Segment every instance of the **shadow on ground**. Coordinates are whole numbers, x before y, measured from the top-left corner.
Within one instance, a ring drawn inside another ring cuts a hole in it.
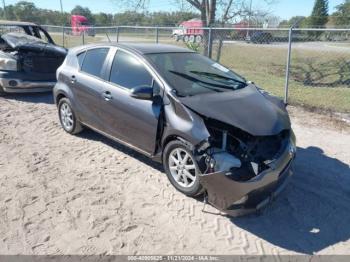
[[[78,134],[80,138],[92,140],[101,142],[125,154],[136,159],[153,168],[161,172],[165,172],[161,164],[152,160],[152,159],[138,152],[108,138],[90,129],[86,128],[83,132]]]
[[[15,100],[25,102],[33,103],[37,103],[54,104],[54,102],[52,92],[46,92],[44,93],[30,93],[18,94],[14,94],[10,93],[3,96],[4,99],[11,100]]]
[[[284,249],[307,254],[312,254],[342,241],[347,241],[350,237],[350,170],[348,165],[336,159],[329,157],[323,153],[322,149],[315,147],[298,148],[298,154],[294,166],[294,175],[286,189],[261,215],[255,215],[231,219],[233,224],[271,243]],[[91,130],[87,129],[78,136],[82,138],[101,142],[114,148],[164,173],[162,165],[137,152],[111,140]],[[201,197],[196,200],[201,201]]]
[[[312,254],[335,244],[350,239],[350,170],[348,165],[336,159],[326,156],[320,148],[314,147],[298,148],[298,154],[294,166],[294,174],[288,187],[279,197],[262,215],[231,219],[233,223],[243,229],[275,245],[285,249],[307,254]]]

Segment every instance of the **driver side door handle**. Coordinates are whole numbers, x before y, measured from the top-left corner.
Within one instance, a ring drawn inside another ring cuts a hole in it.
[[[77,80],[75,75],[72,75],[71,78],[71,82],[72,84],[76,83]]]
[[[113,99],[112,95],[111,95],[110,91],[106,91],[102,93],[103,96],[105,101],[109,101]]]

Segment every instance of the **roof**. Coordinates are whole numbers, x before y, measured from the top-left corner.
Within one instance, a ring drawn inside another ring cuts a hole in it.
[[[106,42],[102,43],[98,43],[92,44],[85,46],[81,46],[70,49],[75,52],[75,51],[80,52],[78,51],[82,50],[87,47],[89,48],[93,47],[104,46],[113,46],[122,48],[142,55],[145,54],[169,53],[185,53],[194,52],[192,50],[173,45],[162,44],[150,43],[125,43],[109,42]]]
[[[1,25],[10,26],[37,26],[37,24],[29,22],[15,21],[4,20],[0,20],[0,27]]]
[[[117,45],[126,49],[132,50],[137,52],[141,54],[162,53],[168,53],[189,52],[193,52],[192,50],[173,45],[150,43],[118,43]]]

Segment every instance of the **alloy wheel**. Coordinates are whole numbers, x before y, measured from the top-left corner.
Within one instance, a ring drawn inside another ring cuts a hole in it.
[[[181,186],[187,188],[192,187],[195,182],[197,178],[196,166],[192,157],[187,151],[181,148],[176,148],[170,152],[168,163],[170,172],[175,181]]]
[[[72,111],[70,107],[67,103],[63,103],[60,108],[60,115],[61,121],[63,125],[64,129],[65,129],[68,131],[72,130],[74,123],[73,115]]]

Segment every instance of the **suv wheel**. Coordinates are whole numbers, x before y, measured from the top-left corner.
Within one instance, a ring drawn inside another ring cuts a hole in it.
[[[60,122],[62,126],[65,131],[71,134],[77,134],[82,131],[82,127],[78,120],[77,121],[76,115],[73,110],[70,102],[68,98],[63,98],[59,101],[58,108]]]
[[[191,151],[189,146],[185,143],[179,140],[175,140],[168,143],[165,148],[163,154],[163,164],[168,178],[172,185],[179,191],[189,196],[195,196],[200,194],[204,191],[199,181],[199,176],[200,172],[197,164]]]
[[[2,96],[6,94],[6,93],[2,87],[1,85],[0,88],[0,96]]]

